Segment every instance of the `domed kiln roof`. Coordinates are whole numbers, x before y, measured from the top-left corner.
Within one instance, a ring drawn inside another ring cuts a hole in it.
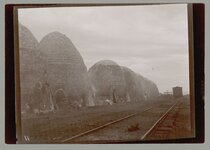
[[[84,63],[82,57],[74,45],[69,38],[65,35],[56,31],[48,34],[40,41],[40,50],[45,53],[48,62],[58,63],[73,64],[77,66],[77,65],[81,65],[85,68],[86,68]]]
[[[93,72],[91,71],[96,70],[100,67],[98,66],[105,66],[103,67],[109,66],[113,66],[118,69],[121,70],[120,66],[115,62],[111,60],[103,60],[99,61],[96,63],[91,67],[90,66],[89,72]]]
[[[89,69],[88,74],[91,81],[91,82],[95,88],[99,95],[100,94],[105,95],[109,93],[111,87],[117,89],[118,94],[119,93],[123,93],[123,91],[125,87],[125,82],[123,72],[120,66],[115,62],[111,60],[103,60],[98,62]]]
[[[99,64],[104,65],[114,65],[119,66],[117,63],[111,60],[102,60],[98,62],[97,61],[96,65],[101,65]]]
[[[19,23],[19,46],[20,48],[33,49],[37,49],[38,45],[38,41],[37,40],[32,33],[28,28]]]

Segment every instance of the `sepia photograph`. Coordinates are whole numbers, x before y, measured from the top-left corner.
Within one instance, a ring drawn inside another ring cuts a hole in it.
[[[195,137],[194,102],[190,78],[190,57],[188,4],[154,4],[152,5],[127,5],[77,6],[35,7],[18,7],[16,14],[16,51],[16,80],[18,85],[15,90],[19,92],[16,99],[17,129],[17,142],[23,144],[55,144],[119,143],[159,141],[191,138]]]

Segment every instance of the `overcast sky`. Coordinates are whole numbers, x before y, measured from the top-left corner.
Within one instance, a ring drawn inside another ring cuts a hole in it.
[[[153,81],[157,84],[160,92],[171,91],[173,86],[182,86],[185,92],[189,92],[189,78],[188,55],[188,37],[187,14],[187,4],[173,4],[169,5],[122,6],[90,7],[73,7],[51,8],[45,8],[19,9],[19,21],[24,25],[29,28],[39,42],[46,34],[54,31],[58,31],[70,38],[82,56],[88,69],[99,60],[109,59],[115,61],[120,65],[125,66]]]

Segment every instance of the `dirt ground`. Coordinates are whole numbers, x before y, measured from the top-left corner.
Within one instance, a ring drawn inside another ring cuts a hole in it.
[[[68,111],[48,114],[36,116],[26,116],[22,117],[22,125],[23,143],[60,143],[64,140],[81,133],[102,125],[106,123],[123,117],[129,115],[133,113],[140,113],[134,117],[127,119],[123,121],[109,126],[99,131],[95,135],[90,134],[90,135],[67,142],[68,143],[79,143],[95,141],[101,141],[130,140],[139,140],[141,137],[157,120],[176,100],[174,99],[161,98],[155,100],[138,102],[122,103],[115,104],[111,105],[90,107],[85,107],[75,111],[70,110]],[[154,107],[150,111],[142,112],[150,107]],[[25,140],[26,135],[30,140]],[[183,116],[185,119],[185,115],[180,115]]]

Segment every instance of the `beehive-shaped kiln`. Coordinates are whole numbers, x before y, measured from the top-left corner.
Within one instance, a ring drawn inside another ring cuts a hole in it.
[[[139,82],[137,74],[130,69],[126,67],[122,66],[123,72],[124,72],[124,76],[126,83],[127,101],[128,99],[128,102],[130,97],[130,101],[139,101],[143,100],[144,90],[140,82]]]
[[[109,99],[113,101],[114,102],[116,102],[121,99],[119,98],[125,97],[126,93],[125,92],[125,87],[126,85],[123,72],[121,68],[118,64],[113,61],[109,60],[103,60],[98,62],[90,68],[88,72],[91,84],[92,84],[95,93],[96,99],[99,97],[102,99]]]
[[[158,96],[159,95],[159,91],[156,84],[148,79],[138,74],[137,73],[138,83],[139,81],[139,86],[141,86],[143,90],[144,99],[146,100],[148,99],[152,99]]]
[[[46,76],[47,81],[50,85],[54,94],[56,94],[58,90],[62,90],[64,95],[68,101],[81,101],[84,105],[89,102],[88,101],[88,91],[89,87],[88,82],[87,69],[80,54],[69,38],[63,34],[58,32],[52,32],[47,35],[41,40],[40,45],[40,51],[41,51],[45,54],[47,66],[46,67]]]
[[[26,102],[29,101],[29,96],[31,91],[33,87],[39,80],[41,76],[43,69],[44,65],[44,60],[41,53],[38,49],[38,42],[34,36],[29,29],[24,26],[20,24],[19,25],[19,51],[20,75],[20,80],[21,94],[21,98],[22,104],[28,103]]]

